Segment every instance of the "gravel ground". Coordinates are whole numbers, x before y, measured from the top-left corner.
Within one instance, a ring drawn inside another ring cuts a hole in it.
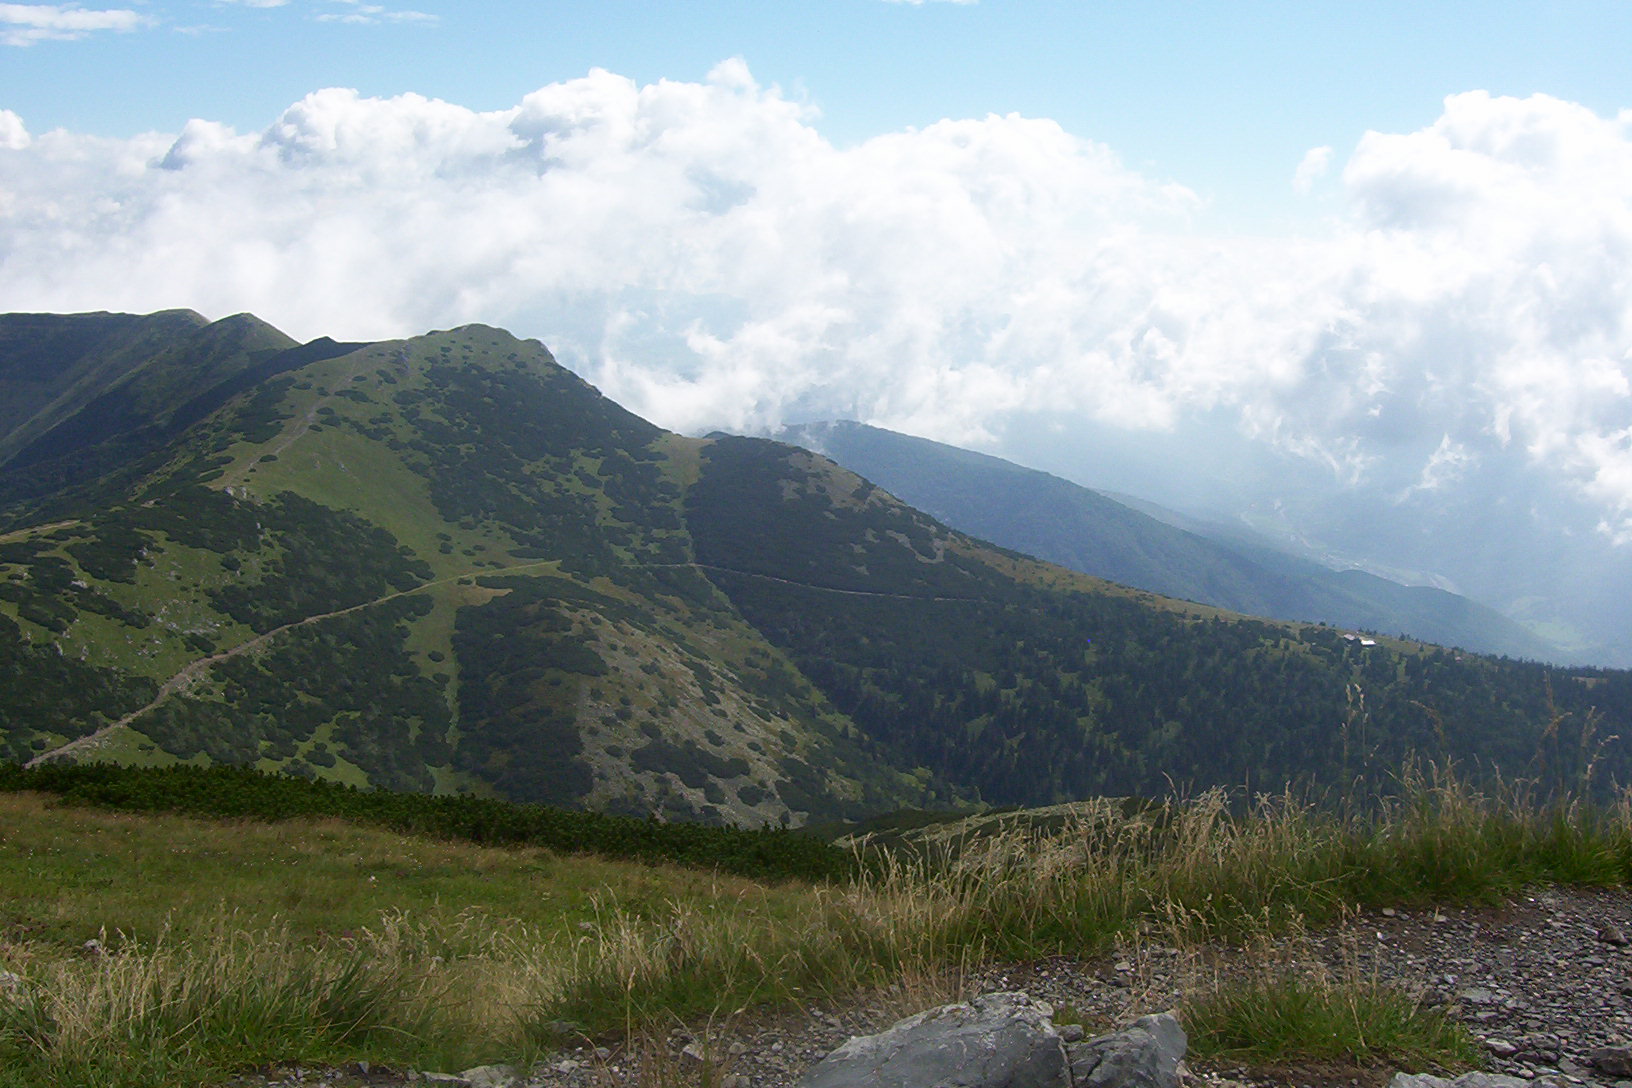
[[[1499,907],[1370,913],[1278,946],[1274,953],[1300,970],[1359,971],[1443,1006],[1485,1042],[1489,1071],[1514,1074],[1544,1085],[1632,1088],[1632,1082],[1593,1069],[1587,1054],[1597,1047],[1632,1042],[1632,890],[1550,889],[1535,890]],[[1098,1031],[1115,1027],[1140,1014],[1174,1008],[1183,994],[1242,967],[1247,957],[1227,949],[1184,952],[1152,943],[1090,960],[1057,958],[1031,963],[983,967],[965,977],[927,980],[838,1005],[819,1005],[790,1014],[749,1016],[711,1025],[695,1025],[621,1049],[581,1047],[554,1055],[516,1083],[532,1088],[607,1088],[618,1085],[676,1088],[703,1084],[705,1063],[715,1071],[718,1088],[789,1088],[811,1064],[853,1035],[877,1032],[907,1014],[966,995],[1021,989]],[[1189,1075],[1199,1088],[1298,1085],[1325,1088],[1384,1085],[1393,1069],[1314,1065],[1267,1069],[1198,1065]],[[320,1070],[278,1069],[234,1081],[235,1088],[389,1088],[437,1081],[439,1074],[352,1067]],[[486,1069],[447,1079],[486,1088]]]

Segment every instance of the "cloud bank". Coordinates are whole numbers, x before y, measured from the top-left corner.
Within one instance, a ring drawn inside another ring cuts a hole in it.
[[[107,31],[129,32],[155,23],[153,19],[130,9],[86,10],[74,5],[0,3],[0,44],[11,46],[26,46],[48,40],[76,40],[94,32]]]
[[[481,320],[542,338],[610,395],[673,429],[768,427],[782,420],[844,415],[963,444],[984,442],[1024,412],[1081,418],[1131,429],[1175,429],[1200,413],[1231,418],[1239,433],[1323,466],[1334,481],[1416,500],[1449,487],[1490,459],[1518,457],[1594,507],[1606,534],[1632,540],[1632,111],[1608,118],[1560,99],[1453,95],[1435,124],[1415,133],[1369,133],[1347,154],[1313,151],[1296,175],[1305,188],[1332,167],[1351,210],[1321,235],[1301,238],[1203,237],[1189,226],[1198,199],[1183,186],[1129,169],[1112,150],[1045,120],[1012,115],[947,121],[835,148],[810,114],[732,60],[701,82],[636,83],[606,71],[540,89],[510,109],[484,113],[413,95],[376,100],[335,88],[308,95],[260,133],[194,120],[183,131],[114,141],[66,132],[28,133],[26,120],[0,110],[0,292],[8,309],[251,310],[298,336],[380,337]]]

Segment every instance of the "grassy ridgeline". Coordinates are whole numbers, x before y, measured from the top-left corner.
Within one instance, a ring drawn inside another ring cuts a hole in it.
[[[531,847],[502,849],[398,839],[377,830],[294,821],[277,841],[315,825],[329,837],[304,865],[312,870],[381,849],[400,860],[346,866],[295,919],[278,919],[230,900],[108,939],[112,956],[77,955],[69,932],[30,935],[17,916],[45,906],[7,903],[0,969],[21,975],[24,996],[0,1002],[0,1085],[153,1085],[195,1082],[223,1070],[276,1059],[369,1061],[445,1068],[534,1054],[560,1037],[564,1023],[596,1036],[682,1021],[718,1020],[755,1004],[800,1004],[984,959],[1091,953],[1148,938],[1195,948],[1215,938],[1252,939],[1323,921],[1350,907],[1486,900],[1535,882],[1623,884],[1632,870],[1632,815],[1627,808],[1535,807],[1516,795],[1479,794],[1450,781],[1411,780],[1400,798],[1363,817],[1341,817],[1277,797],[1236,812],[1219,792],[1130,815],[1109,802],[1050,832],[989,835],[941,858],[896,855],[840,881],[767,885],[679,869],[557,858]],[[80,820],[77,842],[96,832],[151,839],[118,855],[128,877],[177,848],[177,835],[205,835],[199,854],[288,884],[302,875],[249,843],[253,825],[110,816],[35,802],[8,813],[8,849],[47,855],[68,845],[23,845],[23,832]],[[1307,988],[1267,985],[1228,996],[1236,1007],[1221,1015],[1216,994],[1199,992],[1187,1015],[1197,1051],[1235,1049],[1238,1026],[1263,1010],[1307,1019],[1323,1009],[1284,1007]],[[1383,1035],[1362,1023],[1368,1060],[1466,1063],[1466,1039],[1442,1026]],[[52,911],[79,915],[81,928],[117,912],[132,891],[115,877],[65,891]],[[1418,1010],[1387,993],[1354,1001],[1337,980],[1335,1005],[1418,1024]],[[406,859],[435,854],[448,874],[480,869],[477,885],[427,884]],[[184,898],[187,865],[175,870],[169,894]],[[204,867],[196,878],[212,889],[218,874]]]
[[[334,817],[411,834],[434,836],[487,845],[540,846],[563,853],[581,853],[715,869],[758,879],[838,880],[852,874],[852,857],[812,836],[782,829],[753,830],[688,823],[672,823],[467,796],[439,796],[358,788],[229,766],[140,768],[104,763],[46,763],[30,768],[0,762],[0,792],[27,790],[53,794],[71,802],[122,811],[179,813],[216,818],[267,820]]]

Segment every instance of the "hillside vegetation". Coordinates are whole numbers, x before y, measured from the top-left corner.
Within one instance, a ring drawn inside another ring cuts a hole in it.
[[[132,765],[226,764],[357,786],[528,801],[639,817],[763,826],[981,803],[1039,805],[1091,796],[1232,787],[1386,785],[1412,754],[1557,784],[1632,778],[1632,673],[1558,669],[1382,638],[1369,645],[1327,626],[1267,622],[1136,591],[1022,556],[955,532],[824,457],[771,441],[673,436],[617,406],[556,363],[542,346],[481,325],[377,344],[294,343],[247,314],[217,322],[175,314],[0,317],[0,383],[17,392],[0,433],[0,754],[20,762],[110,760]]]

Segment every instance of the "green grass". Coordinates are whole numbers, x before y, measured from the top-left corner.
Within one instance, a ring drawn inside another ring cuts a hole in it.
[[[1317,975],[1272,972],[1222,983],[1185,1006],[1183,1020],[1189,1035],[1190,1051],[1196,1058],[1268,1063],[1315,1061],[1365,1065],[1387,1065],[1408,1070],[1476,1068],[1482,1064],[1484,1051],[1468,1029],[1437,1010],[1425,1008],[1406,993],[1371,980],[1356,978],[1337,980]]]
[[[1196,951],[1231,941],[1266,950],[1352,907],[1493,899],[1534,881],[1624,883],[1632,853],[1628,808],[1538,807],[1519,794],[1479,795],[1450,780],[1410,780],[1404,799],[1362,815],[1334,815],[1280,797],[1238,810],[1221,793],[1167,806],[1084,805],[1070,820],[979,837],[937,854],[885,854],[849,881],[768,884],[702,871],[410,837],[333,820],[221,821],[68,808],[32,794],[0,794],[0,968],[23,975],[35,1002],[0,1010],[0,1039],[19,1084],[166,1085],[273,1057],[308,1062],[356,1059],[447,1068],[532,1055],[557,1040],[562,1020],[595,1037],[727,1018],[754,1006],[797,1007],[990,959],[1091,955],[1150,937]],[[1307,1060],[1464,1069],[1478,1058],[1465,1031],[1374,980],[1258,951],[1227,982],[1193,984],[1183,1012],[1197,1054],[1268,1063]],[[224,1010],[213,1019],[172,995],[208,990],[215,963],[232,963],[248,994],[238,1007],[216,995],[197,999]],[[91,961],[73,951],[91,935],[123,949],[117,956]]]
[[[768,886],[703,871],[560,855],[539,848],[496,848],[416,838],[332,820],[278,822],[217,821],[158,814],[129,815],[63,805],[36,793],[0,794],[0,933],[68,951],[105,931],[149,943],[164,934],[193,940],[225,911],[246,929],[283,925],[294,938],[313,941],[360,931],[377,924],[383,910],[399,911],[432,926],[450,926],[464,914],[500,919],[576,941],[580,922],[591,923],[611,910],[642,919],[675,905],[706,904],[717,896],[762,902],[773,917],[808,894],[802,885]]]
[[[30,974],[30,994],[0,1017],[0,1086],[54,1084],[112,1088],[205,1083],[235,1069],[278,1061],[294,1049],[310,1060],[335,1060],[351,1054],[384,1055],[434,1062],[461,1057],[461,1044],[435,1012],[437,981],[402,960],[386,961],[365,945],[325,950],[295,940],[283,929],[240,930],[221,920],[216,931],[189,940],[166,934],[147,944],[115,939],[91,962],[55,961]]]

